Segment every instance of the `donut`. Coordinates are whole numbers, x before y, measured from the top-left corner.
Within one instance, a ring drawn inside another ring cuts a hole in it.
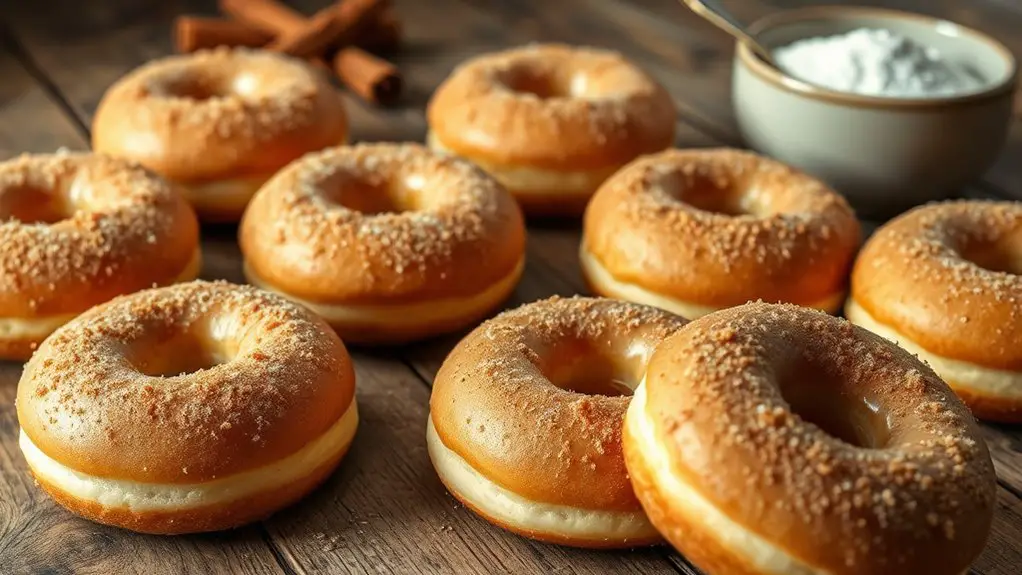
[[[347,120],[341,97],[322,74],[299,60],[265,51],[240,48],[220,48],[153,60],[128,74],[110,87],[104,95],[93,118],[92,143],[94,150],[135,160],[177,184],[205,221],[237,221],[254,192],[275,172],[303,154],[345,142],[347,135]]]
[[[798,306],[757,302],[716,312],[691,322],[658,346],[625,416],[623,439],[625,461],[637,495],[653,524],[677,550],[705,573],[799,575],[961,574],[980,553],[991,529],[996,493],[993,464],[974,418],[946,384],[923,363],[883,338],[822,312]]]
[[[87,312],[52,334],[27,364],[18,386],[17,407],[22,452],[35,479],[57,502],[73,512],[94,521],[145,533],[174,534],[221,530],[260,519],[304,496],[332,472],[351,444],[358,423],[353,366],[343,344],[323,321],[298,305],[248,286],[198,281],[122,296]]]
[[[438,155],[417,144],[359,144],[310,154],[279,173],[257,193],[243,217],[239,233],[246,275],[251,283],[299,302],[325,318],[348,343],[399,343],[459,330],[480,320],[512,293],[524,267],[525,231],[521,213],[509,194],[495,181],[466,161]]]
[[[195,215],[187,203],[164,182],[132,163],[101,155],[62,152],[48,155],[25,155],[0,163],[0,359],[23,360],[54,330],[88,308],[119,295],[159,285],[194,279],[200,271],[199,231]]]
[[[660,307],[690,319],[757,299],[796,304],[836,313],[843,302],[847,277],[860,242],[860,226],[847,202],[823,183],[789,167],[754,153],[731,149],[670,150],[637,159],[603,184],[585,211],[580,260],[583,275],[592,293]]]
[[[429,147],[469,159],[490,173],[508,189],[530,215],[579,215],[600,183],[626,163],[640,155],[659,151],[672,145],[675,133],[676,111],[670,96],[656,81],[616,52],[557,44],[539,44],[475,57],[461,64],[437,89],[427,107]]]
[[[662,541],[646,518],[631,488],[621,452],[621,426],[632,388],[640,381],[655,346],[686,323],[684,319],[655,308],[605,299],[555,297],[507,311],[479,326],[456,346],[437,373],[432,389],[427,434],[428,453],[442,482],[456,499],[491,523],[530,538],[579,547],[606,548],[629,547]]]
[[[853,268],[850,297],[845,309],[847,319],[875,333],[892,340],[927,362],[980,418],[1009,423],[1022,423],[1022,274],[1022,203],[981,201],[953,201],[919,207],[882,226],[865,245]]]

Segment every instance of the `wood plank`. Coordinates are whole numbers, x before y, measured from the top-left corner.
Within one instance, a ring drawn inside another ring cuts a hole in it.
[[[20,64],[5,46],[0,45],[0,123],[0,160],[13,157],[24,152],[51,152],[58,146],[66,146],[73,149],[84,149],[85,145],[79,132],[49,97],[47,93]]]
[[[663,557],[664,550],[644,550],[622,553],[592,553],[532,542],[487,525],[446,495],[428,461],[423,440],[429,392],[421,379],[400,362],[387,361],[385,351],[375,355],[356,354],[362,424],[350,455],[322,490],[265,523],[288,568],[298,572],[357,572],[370,568],[383,572],[491,572],[495,569],[508,572],[623,573],[677,572]],[[34,55],[86,125],[105,85],[150,56],[169,51],[169,42],[158,33],[169,29],[169,21],[155,8],[153,16],[120,25],[92,22],[68,29],[70,45],[52,46],[42,41],[32,20],[18,20],[20,37],[32,48]],[[377,111],[350,100],[354,140],[421,140],[426,126],[420,110]],[[243,281],[232,226],[204,227],[205,243],[216,239],[215,250],[207,250],[208,275]],[[454,64],[465,58],[464,44],[426,61],[420,59],[411,76],[409,99],[423,101]],[[427,14],[432,20],[406,16],[407,23],[422,23],[410,33],[412,45],[442,47],[436,15]],[[509,306],[551,295],[556,290],[537,278],[531,265]],[[459,339],[457,335],[433,343],[430,351],[437,360]],[[494,23],[479,29],[476,39],[495,49]],[[134,41],[141,44],[134,54],[117,49]],[[84,75],[80,70],[90,66],[97,68]],[[407,59],[415,63],[415,51]]]
[[[1001,488],[998,492],[992,531],[984,551],[971,567],[970,572],[979,575],[1017,575],[1022,564],[1022,507],[1022,500]]]
[[[383,359],[381,355],[356,354],[364,422],[350,457],[326,487],[301,504],[267,522],[287,564],[293,571],[359,571],[372,567],[385,571],[411,566],[437,572],[449,567],[444,558],[479,551],[479,545],[495,546],[491,556],[459,558],[473,572],[481,565],[489,572],[498,564],[506,570],[564,570],[568,572],[617,572],[623,555],[640,573],[663,566],[643,552],[631,557],[620,554],[587,554],[526,541],[489,527],[445,497],[422,453],[421,431],[425,420],[425,390],[409,371]],[[427,8],[411,1],[399,6],[408,24],[414,23],[409,51],[400,59],[412,85],[409,103],[420,105],[447,71],[468,54],[502,46],[510,40],[495,19],[457,14],[444,3],[433,3]],[[542,229],[530,244],[530,268],[510,305],[556,293],[577,291],[572,279],[556,281],[569,266],[577,275],[577,263],[570,259],[577,247],[577,229]],[[420,139],[425,127],[419,111],[376,112],[352,102],[356,139]],[[458,336],[405,350],[419,374],[429,381],[437,364]],[[67,81],[58,83],[74,107],[87,118],[98,99],[95,88],[81,89],[73,98],[77,74],[74,63],[57,65]],[[215,232],[224,235],[223,250],[217,252],[211,271],[236,280],[240,278],[229,226]],[[408,480],[397,490],[400,506],[393,517],[418,525],[414,540],[402,533],[395,534],[390,515],[395,486],[386,480],[392,475]],[[157,39],[155,27],[131,20],[129,39]],[[435,510],[453,519],[440,523],[437,536],[424,545],[418,542],[431,527],[436,528]],[[412,562],[381,557],[401,554],[421,545],[429,550]],[[465,36],[464,42],[450,46],[449,30],[455,28]],[[484,543],[476,539],[477,533],[505,538],[507,542]],[[45,70],[51,73],[51,64],[65,55],[58,50],[50,60],[39,56]],[[124,46],[125,38],[108,41],[108,52]],[[145,6],[127,12],[131,18],[144,19]],[[69,27],[69,38],[81,43],[81,29]],[[66,49],[73,51],[101,42],[94,39]],[[438,492],[450,508],[438,508],[434,500]],[[430,512],[420,517],[417,508],[423,502]],[[119,26],[104,30],[104,36],[118,34]],[[125,62],[129,56],[114,57],[106,62]],[[455,543],[443,533],[459,533]],[[361,479],[351,478],[369,470],[374,472]],[[543,258],[556,244],[557,255]],[[692,572],[682,563],[676,563],[677,570]],[[111,80],[120,74],[106,70]],[[525,560],[519,556],[533,556],[537,561]]]
[[[282,572],[264,538],[266,532],[254,526],[217,535],[192,538],[175,538],[138,535],[125,537],[125,532],[74,517],[55,504],[34,484],[18,446],[18,425],[14,403],[21,364],[0,361],[0,564],[6,572],[17,573],[189,573],[206,572],[271,574]],[[25,151],[46,152],[61,147],[86,150],[87,145],[76,127],[6,49],[0,52],[0,153],[0,161]]]

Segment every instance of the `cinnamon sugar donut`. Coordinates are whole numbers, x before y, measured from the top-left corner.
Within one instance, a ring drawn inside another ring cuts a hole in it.
[[[479,326],[455,347],[436,375],[430,402],[431,413],[427,430],[429,452],[436,471],[451,493],[476,513],[500,526],[535,539],[583,547],[626,547],[657,542],[661,538],[646,519],[632,491],[621,454],[621,426],[631,390],[643,376],[654,347],[684,324],[684,319],[654,308],[602,299],[556,297],[510,310]]]
[[[409,341],[463,328],[477,321],[499,305],[513,290],[524,267],[525,229],[517,205],[499,184],[466,161],[439,156],[415,144],[364,144],[314,153],[290,165],[260,190],[245,213],[239,233],[247,277],[253,284],[279,292],[317,312],[338,330],[344,340],[364,343]]]
[[[839,310],[844,296],[847,275],[860,241],[860,226],[847,202],[821,182],[784,165],[753,153],[729,149],[703,149],[695,150],[670,150],[638,159],[605,182],[586,209],[580,255],[581,269],[593,293],[660,307],[691,319],[754,299],[797,304],[833,312]]]
[[[25,155],[0,163],[0,359],[26,359],[51,332],[88,308],[121,294],[195,278],[200,268],[197,221],[188,204],[165,183],[134,164],[100,155],[61,152],[53,155]]]
[[[991,527],[997,490],[992,462],[975,420],[946,384],[924,364],[886,340],[825,313],[795,306],[754,303],[714,313],[692,322],[657,348],[629,407],[624,424],[624,454],[635,491],[656,528],[703,572],[790,575],[912,574],[947,575],[963,573],[982,550]]]
[[[864,247],[853,269],[851,296],[845,308],[849,320],[894,341],[930,364],[980,418],[1006,422],[1022,422],[1022,274],[1022,204],[1009,202],[959,201],[928,205],[911,211],[882,226]]]
[[[95,114],[92,133],[94,150],[136,160],[179,186],[204,220],[237,221],[254,192],[276,171],[306,153],[345,142],[347,134],[347,119],[340,96],[322,74],[296,59],[260,50],[221,48],[153,60],[125,76],[108,89]]]
[[[353,367],[342,343],[324,322],[299,306],[253,288],[198,281],[121,297],[87,312],[52,335],[27,364],[18,388],[17,405],[21,449],[36,480],[59,504],[91,520],[141,532],[171,534],[225,529],[259,519],[302,497],[332,472],[352,441],[357,424]]]
[[[662,150],[673,143],[676,115],[672,99],[658,83],[616,52],[555,44],[528,46],[476,57],[460,65],[436,91],[427,108],[430,147],[462,156],[481,166],[505,186],[529,214],[580,214],[591,195],[608,176],[638,155]]]

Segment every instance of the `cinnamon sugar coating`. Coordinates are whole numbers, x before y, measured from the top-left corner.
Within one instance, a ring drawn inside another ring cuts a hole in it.
[[[443,145],[456,153],[502,165],[522,165],[535,168],[579,170],[619,166],[642,154],[661,150],[673,143],[676,115],[672,99],[658,83],[616,52],[557,44],[534,44],[472,58],[459,65],[434,93],[427,110],[430,128]]]
[[[177,182],[197,182],[271,174],[305,153],[344,142],[347,132],[347,121],[340,95],[323,75],[300,60],[265,51],[242,48],[220,48],[153,60],[118,80],[107,91],[97,109],[93,124],[93,148],[99,151],[130,158]]]
[[[507,311],[479,326],[456,346],[437,373],[430,401],[431,419],[444,445],[493,482],[530,500],[597,510],[639,510],[621,456],[621,425],[630,397],[582,393],[563,388],[567,370],[580,369],[584,379],[617,377],[634,387],[641,378],[654,347],[685,324],[685,319],[655,308],[606,299],[553,297]],[[607,368],[596,374],[584,367],[595,362]]]
[[[1010,202],[976,201],[951,201],[918,207],[884,225],[867,242],[856,262],[852,277],[852,298],[878,321],[892,327],[931,353],[991,368],[1018,371],[1022,370],[1022,263],[1022,204]]]
[[[18,419],[23,430],[44,454],[68,467],[94,476],[150,483],[200,483],[269,464],[295,452],[323,434],[344,414],[354,398],[354,371],[343,344],[323,321],[297,304],[250,287],[218,282],[197,281],[120,297],[86,312],[48,337],[26,366],[18,388]],[[189,368],[187,362],[204,353],[213,357],[208,365]]]
[[[730,149],[673,149],[637,159],[606,181],[590,202],[585,214],[583,246],[618,282],[625,282],[692,304],[714,308],[734,306],[756,299],[809,305],[842,293],[860,238],[860,226],[847,202],[823,183],[792,168],[753,153]]]
[[[996,488],[993,466],[975,420],[949,387],[920,361],[888,341],[838,318],[796,306],[753,303],[708,315],[689,324],[657,349],[647,369],[645,412],[667,452],[672,473],[725,513],[729,518],[805,564],[830,573],[962,573],[982,549],[991,526]],[[842,426],[857,439],[842,439],[831,433]],[[674,538],[675,545],[686,550],[685,538]]]
[[[198,250],[198,225],[193,211],[165,182],[132,163],[100,155],[81,153],[59,153],[51,155],[24,155],[0,164],[0,318],[31,318],[78,313],[121,294],[172,282],[193,262]],[[35,210],[44,204],[51,204],[49,218],[39,221],[22,222],[17,219],[25,209]]]
[[[337,304],[420,302],[435,298],[451,298],[476,295],[512,273],[524,258],[525,230],[520,211],[504,188],[468,162],[436,154],[417,144],[360,144],[330,149],[304,157],[281,172],[258,192],[245,214],[240,228],[240,244],[250,270],[277,289],[309,301]],[[370,209],[383,203],[383,210]]]

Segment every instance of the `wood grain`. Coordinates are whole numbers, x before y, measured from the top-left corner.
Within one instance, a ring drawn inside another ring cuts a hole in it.
[[[34,485],[17,444],[18,428],[14,402],[21,364],[0,362],[0,571],[8,573],[279,573],[281,569],[264,541],[264,531],[255,526],[214,536],[179,538],[127,535],[123,531],[76,518],[57,506]],[[85,150],[88,146],[76,126],[6,49],[0,53],[0,146],[0,161],[25,151],[46,152],[61,147]]]
[[[591,553],[532,542],[491,527],[455,503],[440,485],[425,453],[424,433],[429,391],[421,376],[386,352],[378,355],[356,354],[362,422],[352,451],[326,485],[306,500],[265,522],[273,549],[288,570],[301,573],[360,572],[371,565],[376,572],[500,572],[627,573],[674,573],[679,570],[664,559],[665,549],[612,553]],[[83,30],[67,29],[76,42],[68,46],[48,45],[33,18],[18,19],[19,39],[30,49],[83,125],[87,125],[106,85],[146,59],[170,50],[170,39],[157,33],[168,30],[170,14],[154,9],[156,17],[124,27],[92,21],[83,22]],[[426,129],[420,108],[434,87],[465,54],[463,46],[452,45],[456,49],[434,54],[434,58],[408,62],[416,79],[410,89],[411,100],[419,100],[415,109],[389,113],[366,107],[354,99],[348,100],[355,140],[421,140]],[[207,227],[203,229],[205,264],[203,277],[243,281],[233,226]],[[567,291],[536,274],[531,264],[508,306]],[[437,15],[420,9],[422,19],[414,11],[407,21],[421,24],[422,38],[409,31],[414,46],[439,44]],[[456,335],[424,345],[435,367],[460,336]],[[488,43],[476,50],[494,49],[503,46],[492,32],[499,29],[490,23],[478,35]],[[100,60],[104,66],[88,77],[81,75],[81,67]],[[117,51],[116,47],[146,39],[136,52]],[[85,35],[90,27],[102,30],[101,36]]]
[[[307,499],[258,525],[225,534],[164,538],[140,536],[74,519],[48,501],[29,481],[16,445],[17,425],[12,403],[19,365],[0,365],[0,569],[11,564],[16,572],[91,573],[122,572],[389,573],[698,573],[668,548],[613,553],[587,552],[532,542],[490,526],[456,503],[438,482],[425,452],[424,433],[430,381],[461,333],[416,345],[374,351],[354,350],[362,422],[350,454],[324,486]],[[407,78],[404,108],[380,110],[347,96],[354,140],[421,140],[426,128],[422,108],[435,87],[464,57],[538,39],[600,44],[620,49],[649,69],[668,86],[685,115],[678,132],[678,146],[710,146],[735,141],[728,125],[727,81],[731,44],[695,17],[667,18],[669,1],[643,0],[632,5],[622,2],[437,0],[427,3],[408,0],[396,2],[407,36],[405,47],[395,58]],[[72,0],[56,0],[45,11],[28,3],[5,3],[0,12],[7,22],[6,51],[0,58],[0,158],[24,150],[47,151],[62,145],[83,148],[91,115],[105,88],[129,69],[171,50],[170,21],[178,13],[214,14],[213,1],[108,1],[84,11]],[[973,571],[977,573],[1015,573],[1022,562],[1022,504],[1014,487],[1022,485],[1022,457],[1017,429],[984,427],[1002,479],[994,536]],[[527,271],[507,307],[553,295],[583,292],[576,254],[580,231],[577,223],[530,222]],[[203,228],[204,277],[243,281],[233,225]],[[327,1],[289,2],[309,14]],[[736,3],[748,10],[761,10],[765,2]]]
[[[53,151],[55,145],[82,150],[85,146],[77,129],[67,118],[47,93],[11,53],[8,46],[0,44],[0,117],[4,125],[0,129],[0,158],[9,158],[25,152],[40,152]]]

